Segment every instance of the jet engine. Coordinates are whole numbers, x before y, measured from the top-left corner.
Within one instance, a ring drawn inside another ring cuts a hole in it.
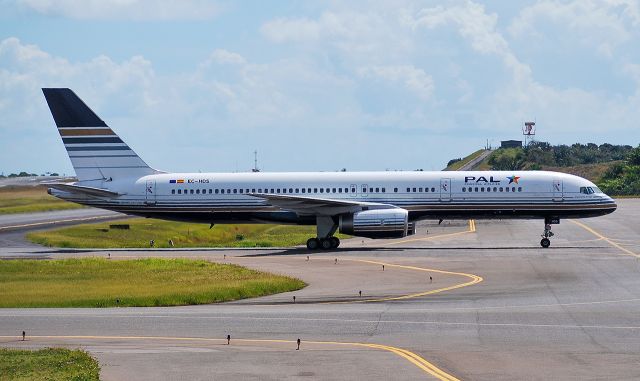
[[[397,208],[393,209],[381,209],[361,211],[350,214],[341,215],[339,219],[339,229],[340,233],[369,238],[400,238],[408,235],[415,234],[415,224],[408,221],[408,211],[404,209]]]

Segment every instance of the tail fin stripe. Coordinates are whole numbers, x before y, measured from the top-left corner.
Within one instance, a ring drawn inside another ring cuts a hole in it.
[[[124,143],[119,137],[115,136],[116,137],[68,137],[62,138],[64,144],[69,144],[92,143]]]
[[[111,136],[116,135],[112,130],[108,128],[88,129],[59,129],[60,135],[64,137],[65,136],[94,136],[98,135]]]
[[[118,150],[132,150],[127,146],[82,146],[80,147],[66,147],[67,151],[97,151]]]

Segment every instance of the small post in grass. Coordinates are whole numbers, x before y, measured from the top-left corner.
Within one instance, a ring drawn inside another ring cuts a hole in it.
[[[296,297],[294,294],[293,298],[293,302],[295,305],[296,301]]]
[[[362,297],[362,292],[360,289],[359,293],[359,297]]]
[[[22,331],[22,341],[25,341],[26,333],[25,331]]]
[[[300,348],[301,343],[301,339],[299,337],[297,340],[297,346],[296,350],[299,350]]]
[[[227,345],[231,345],[230,344],[231,337],[229,333],[227,336]]]

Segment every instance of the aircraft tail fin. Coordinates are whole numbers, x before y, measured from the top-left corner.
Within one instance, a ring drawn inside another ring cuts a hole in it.
[[[79,182],[87,182],[102,188],[104,182],[122,178],[138,178],[143,176],[161,172],[150,167],[99,118],[72,90],[65,88],[42,88],[43,92],[55,122],[78,178]]]

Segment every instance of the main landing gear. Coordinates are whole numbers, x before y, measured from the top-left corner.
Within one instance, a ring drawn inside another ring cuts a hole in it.
[[[559,219],[555,218],[545,218],[545,226],[543,234],[541,235],[542,239],[541,238],[540,245],[544,248],[548,248],[550,245],[550,238],[554,236],[554,234],[551,230],[551,225],[553,224],[557,224],[559,223]]]
[[[337,231],[338,225],[331,216],[316,216],[317,226],[317,237],[308,239],[306,245],[309,250],[315,250],[319,249],[326,250],[337,248],[340,244],[340,240],[332,235]]]
[[[340,240],[336,237],[331,236],[326,238],[311,238],[307,241],[306,245],[309,250],[315,250],[320,249],[327,250],[337,248],[340,244]]]

